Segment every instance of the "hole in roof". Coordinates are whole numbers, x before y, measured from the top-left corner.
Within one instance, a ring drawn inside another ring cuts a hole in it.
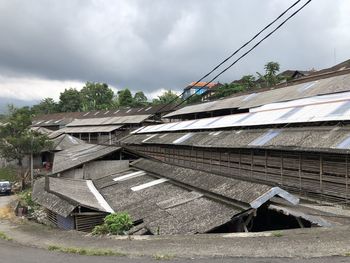
[[[280,134],[280,131],[278,130],[270,130],[264,134],[260,136],[256,139],[250,143],[249,144],[249,145],[260,146],[264,145],[268,142],[275,137]]]
[[[109,111],[107,111],[103,114],[105,115],[109,113]]]
[[[303,92],[313,87],[317,82],[318,81],[314,81],[314,82],[304,84],[304,85],[298,88],[298,90],[299,92]]]
[[[152,106],[146,109],[144,110],[146,111],[150,110],[152,107]]]
[[[51,122],[53,120],[49,120],[44,123],[47,124]]]
[[[130,109],[125,112],[128,113],[132,110]]]
[[[113,113],[116,114],[121,110],[118,110]]]
[[[253,93],[251,94],[250,94],[243,99],[243,101],[247,101],[255,97],[256,95],[257,97],[257,93]]]
[[[143,108],[141,108],[136,112],[139,112],[143,110]]]
[[[90,112],[88,112],[83,115],[83,116],[87,116]]]
[[[187,140],[193,136],[193,133],[188,133],[179,138],[173,141],[174,144],[179,144],[186,141]]]
[[[348,137],[338,144],[335,148],[342,149],[349,149],[350,147],[350,135],[348,135]]]
[[[95,117],[98,113],[99,115],[99,111],[98,111],[94,114]]]
[[[285,113],[280,117],[278,118],[281,119],[286,119],[290,117],[301,110],[303,108],[301,107],[295,107],[297,108],[293,108],[289,110],[289,111]]]
[[[350,101],[347,101],[343,103],[339,106],[333,111],[329,114],[332,115],[342,115],[346,113],[350,108]]]
[[[63,120],[64,119],[59,119],[61,120],[57,120],[53,123],[57,123]]]

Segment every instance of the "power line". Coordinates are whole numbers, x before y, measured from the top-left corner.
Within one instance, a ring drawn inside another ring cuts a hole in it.
[[[202,87],[198,89],[198,91],[202,90],[204,88],[211,82],[218,78],[218,77],[224,73],[239,61],[247,55],[252,51],[264,41],[268,38],[280,28],[289,20],[293,17],[299,12],[313,0],[308,0],[306,3],[299,8],[293,13],[288,17],[281,23],[272,31],[269,33],[251,48],[243,54],[231,64],[219,73],[209,81]],[[196,94],[193,94],[181,102],[176,105],[175,107],[178,107],[190,98]]]
[[[188,87],[191,88],[195,87],[198,83],[211,74],[221,66],[235,55],[254,40],[283,16],[290,10],[298,4],[301,0],[298,0],[289,7],[278,16],[271,22],[267,25],[248,41],[221,62],[216,66],[209,72],[192,85]],[[285,20],[274,30],[270,33],[265,38],[252,48],[251,48],[249,52],[243,56],[240,57],[240,59],[244,57],[246,55],[257,46],[264,40],[271,35],[293,16],[295,15],[308,4],[312,1],[310,0],[307,2],[300,8]],[[225,70],[220,74],[219,73],[216,77],[209,81],[203,86],[197,90],[197,92],[201,90],[223,73],[229,68],[233,66],[236,63],[232,64]],[[168,103],[166,104],[155,113],[157,113],[164,108],[174,102],[183,95],[185,91],[184,91],[174,99]],[[187,99],[181,102],[174,107],[172,108],[175,108],[179,106],[190,98],[196,94],[197,93],[190,95]],[[237,62],[239,61],[234,61]]]

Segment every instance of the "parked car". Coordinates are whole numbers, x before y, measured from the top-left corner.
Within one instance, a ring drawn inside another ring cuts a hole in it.
[[[10,195],[12,190],[11,183],[8,181],[0,181],[0,194],[3,194]]]

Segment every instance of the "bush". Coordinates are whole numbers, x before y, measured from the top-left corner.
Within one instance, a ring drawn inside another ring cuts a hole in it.
[[[21,206],[27,207],[28,209],[29,214],[30,214],[35,211],[38,207],[38,203],[37,205],[32,199],[32,193],[31,189],[28,189],[23,191],[19,193],[18,192],[18,196],[20,201]]]
[[[93,229],[92,233],[96,235],[103,234],[107,234],[107,233],[115,235],[123,235],[129,230],[130,230],[133,224],[131,217],[128,213],[124,212],[119,212],[121,213],[114,213],[106,216],[104,220],[104,224],[99,226],[97,226]]]
[[[12,182],[16,181],[17,177],[16,169],[12,167],[6,167],[4,168],[0,168],[0,180],[8,181]]]

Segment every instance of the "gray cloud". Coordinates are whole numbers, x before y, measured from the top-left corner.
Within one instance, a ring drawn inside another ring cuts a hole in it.
[[[90,81],[104,81],[116,87],[128,87],[134,90],[143,90],[148,93],[164,88],[180,89],[190,82],[197,79],[227,55],[238,47],[294,1],[228,0],[213,1],[207,0],[168,1],[164,0],[142,0],[106,1],[64,0],[56,1],[42,0],[30,1],[10,0],[0,0],[0,69],[3,75],[67,81],[72,80],[79,82]],[[348,17],[350,10],[350,2],[345,0],[314,0],[307,8],[294,18],[288,24],[218,80],[222,82],[230,81],[242,75],[262,70],[264,63],[271,60],[280,62],[283,69],[292,68],[305,69],[326,67],[334,64],[334,49],[336,52],[337,62],[349,58],[350,24]]]

